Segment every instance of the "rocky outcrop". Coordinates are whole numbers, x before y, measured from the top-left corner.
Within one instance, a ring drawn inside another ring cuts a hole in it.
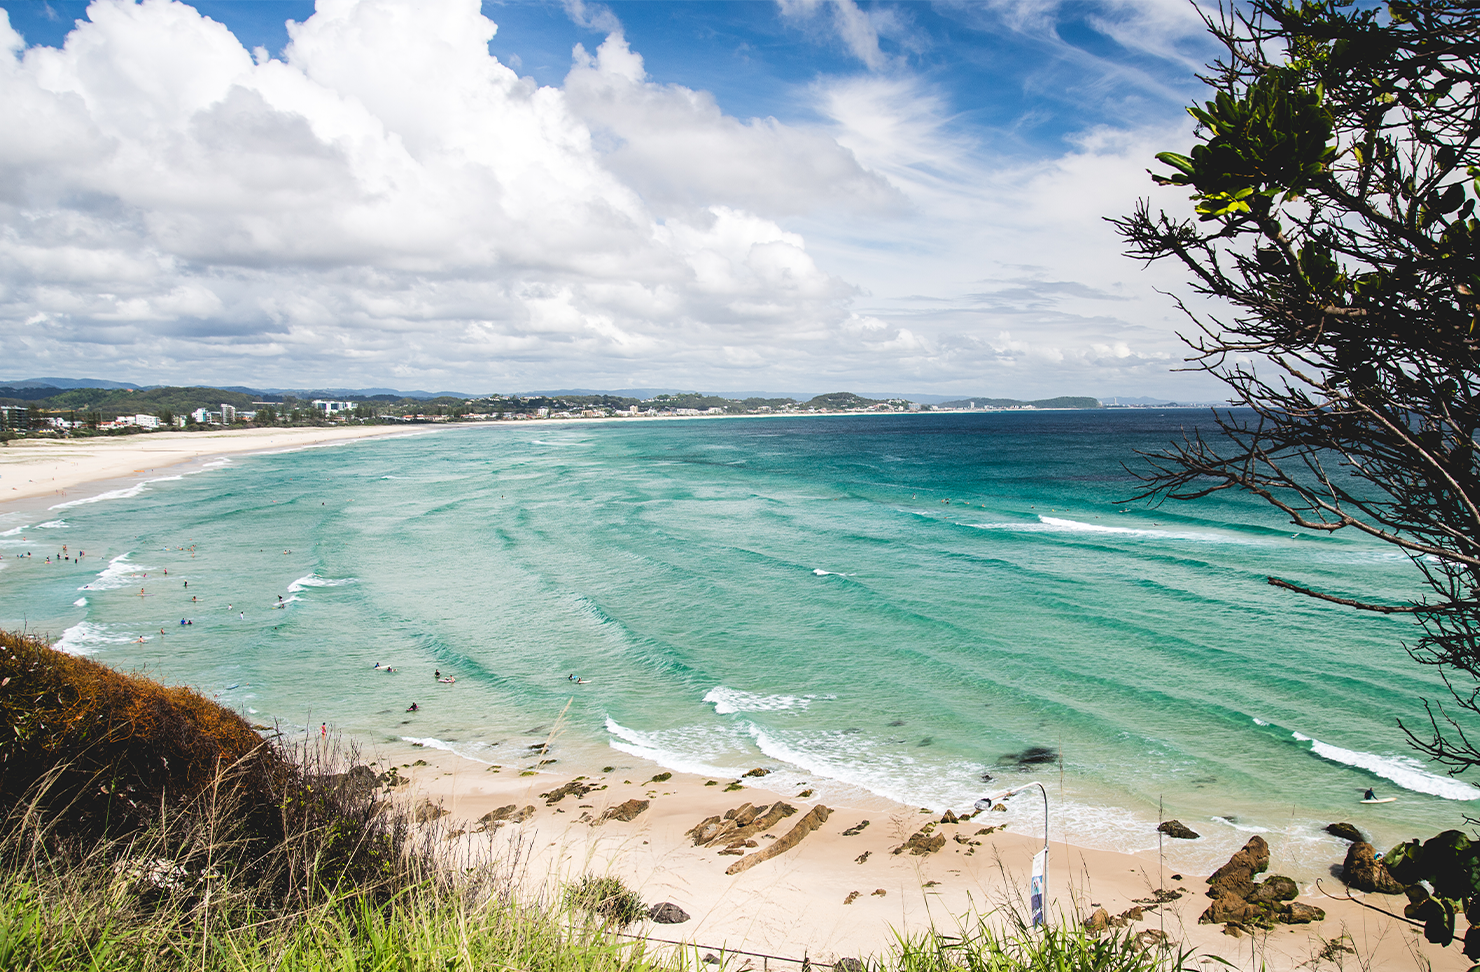
[[[549,792],[538,794],[546,800],[547,806],[555,804],[567,796],[583,797],[596,787],[591,784],[585,783],[579,780],[573,780]]]
[[[946,837],[942,834],[932,834],[934,827],[933,823],[926,826],[912,835],[900,846],[894,849],[892,853],[897,855],[907,851],[914,856],[921,856],[938,851],[946,844]]]
[[[866,818],[854,826],[843,831],[842,836],[855,836],[861,833],[871,823]]]
[[[726,875],[736,875],[763,861],[767,860],[795,847],[806,836],[823,825],[831,813],[830,809],[819,804],[809,812],[784,836],[765,848],[743,857],[732,864],[726,871]]]
[[[676,904],[669,902],[654,904],[648,911],[648,917],[656,923],[665,924],[676,924],[686,922],[692,917]]]
[[[742,778],[757,778],[769,775],[770,770],[758,767],[746,772],[747,773],[742,774]]]
[[[1364,841],[1358,841],[1351,844],[1346,855],[1341,878],[1348,887],[1362,891],[1386,894],[1403,894],[1403,886],[1393,878],[1382,863],[1376,859],[1375,850],[1371,844]]]
[[[649,807],[649,800],[630,799],[619,805],[608,809],[601,815],[600,822],[611,820],[622,822],[630,822]]]
[[[418,823],[426,823],[434,821],[443,816],[447,815],[448,811],[440,805],[432,804],[428,799],[423,799],[413,812],[414,819]]]
[[[1327,825],[1324,829],[1326,833],[1352,843],[1363,842],[1367,839],[1353,824],[1342,822],[1335,822]]]
[[[1201,838],[1199,834],[1187,827],[1178,820],[1173,819],[1162,822],[1156,830],[1172,838],[1193,840]]]
[[[1262,882],[1255,883],[1254,876],[1268,869],[1270,858],[1268,844],[1257,834],[1251,839],[1208,879],[1209,888],[1208,895],[1215,899],[1199,918],[1199,923],[1220,923],[1241,926],[1255,925],[1270,928],[1275,922],[1302,923],[1325,918],[1321,909],[1292,902],[1299,892],[1297,883],[1286,876],[1272,875]]]
[[[722,843],[728,845],[738,841],[743,841],[765,832],[785,818],[796,813],[796,807],[779,801],[769,807],[756,807],[748,803],[728,811],[722,816],[710,816],[685,833],[693,840],[695,846],[711,846]]]

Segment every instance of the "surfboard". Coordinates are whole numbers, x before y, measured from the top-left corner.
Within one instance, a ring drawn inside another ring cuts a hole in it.
[[[1395,802],[1397,798],[1395,797],[1384,797],[1386,798],[1366,799],[1359,801],[1364,804],[1382,804]]]

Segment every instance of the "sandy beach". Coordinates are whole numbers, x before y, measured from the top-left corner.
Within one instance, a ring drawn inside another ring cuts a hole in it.
[[[0,448],[0,507],[17,501],[50,497],[76,497],[84,486],[101,492],[109,481],[150,477],[171,466],[227,455],[304,447],[345,440],[408,432],[403,426],[337,426],[324,428],[246,429],[194,432],[170,432],[73,439],[21,439]]]
[[[550,898],[564,883],[587,873],[618,876],[649,905],[671,901],[692,917],[681,924],[642,923],[628,932],[700,945],[702,953],[729,949],[831,964],[839,958],[885,954],[901,934],[959,934],[961,920],[1013,906],[1024,915],[1030,862],[1043,840],[1027,835],[1042,818],[1042,803],[1035,790],[1012,799],[1006,812],[982,812],[958,823],[942,822],[943,811],[902,806],[828,807],[822,824],[789,849],[732,875],[727,870],[785,837],[820,805],[799,794],[767,791],[764,777],[735,781],[665,773],[662,767],[616,752],[612,771],[573,776],[489,766],[443,752],[409,747],[381,759],[377,770],[394,765],[411,780],[400,797],[420,807],[428,802],[446,812],[433,824],[452,848],[497,855],[516,869],[526,894]],[[1299,901],[1325,910],[1325,920],[1232,937],[1219,925],[1197,924],[1208,904],[1206,875],[1179,871],[1177,841],[1169,840],[1161,861],[1155,853],[1127,855],[1051,843],[1048,912],[1054,922],[1082,920],[1101,908],[1132,932],[1162,933],[1177,947],[1220,956],[1237,968],[1279,970],[1303,968],[1461,969],[1470,967],[1457,946],[1443,949],[1424,942],[1419,928],[1383,912],[1400,913],[1405,898],[1354,893],[1354,902],[1336,876],[1302,886]],[[746,807],[774,808],[780,802],[796,809],[736,847],[731,839],[697,847],[691,831],[702,823]],[[900,847],[926,828],[941,846],[921,855]],[[611,816],[630,801],[647,804],[628,822]],[[574,783],[580,788],[551,802],[546,796]],[[1280,872],[1277,851],[1269,873]],[[1333,949],[1332,939],[1355,951]]]

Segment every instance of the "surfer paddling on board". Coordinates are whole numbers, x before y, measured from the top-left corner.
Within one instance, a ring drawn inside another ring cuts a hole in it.
[[[1364,794],[1363,799],[1367,801],[1375,801],[1377,798],[1372,788],[1368,788]]]

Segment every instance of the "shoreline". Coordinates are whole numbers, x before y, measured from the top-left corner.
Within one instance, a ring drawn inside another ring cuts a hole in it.
[[[667,771],[658,764],[614,750],[609,771],[530,772],[512,764],[496,768],[446,751],[413,746],[378,748],[376,770],[394,766],[409,782],[397,798],[446,812],[434,823],[452,858],[494,855],[515,875],[521,891],[534,900],[550,900],[564,884],[585,874],[617,876],[649,906],[671,901],[692,917],[679,924],[642,923],[628,932],[699,945],[709,951],[727,948],[826,963],[887,952],[903,934],[959,934],[963,918],[1013,912],[1024,916],[1031,857],[1044,846],[1041,838],[999,828],[1042,821],[1042,806],[1031,792],[1010,802],[1007,812],[982,812],[953,824],[939,812],[904,806],[828,804],[825,821],[790,849],[732,876],[726,868],[782,839],[820,803],[767,788],[764,777],[741,782]],[[1440,949],[1423,941],[1421,930],[1397,918],[1405,898],[1352,892],[1357,901],[1326,896],[1349,893],[1337,878],[1301,884],[1299,902],[1325,909],[1326,920],[1232,937],[1218,924],[1196,923],[1209,903],[1205,874],[1181,871],[1154,851],[1129,854],[1083,848],[1055,839],[1050,842],[1047,917],[1054,924],[1084,920],[1101,907],[1112,917],[1127,915],[1124,932],[1166,936],[1177,947],[1222,957],[1241,969],[1254,954],[1269,972],[1306,967],[1343,934],[1357,954],[1348,957],[1385,969],[1470,967],[1457,948]],[[782,801],[796,812],[751,837],[755,847],[695,846],[690,829],[745,806],[768,807]],[[899,848],[925,829],[937,848],[920,855]],[[603,818],[632,799],[647,803],[630,821]],[[548,803],[544,796],[574,783],[592,787]],[[528,819],[480,824],[489,812]],[[1277,849],[1267,875],[1281,873]],[[1158,904],[1159,888],[1178,895]]]
[[[56,499],[59,503],[80,498],[70,492],[88,486],[135,481],[190,462],[205,461],[224,456],[305,448],[383,435],[408,434],[407,428],[390,426],[349,426],[328,428],[245,429],[208,432],[161,432],[124,436],[77,439],[19,439],[0,449],[0,513],[31,505],[25,501]]]

